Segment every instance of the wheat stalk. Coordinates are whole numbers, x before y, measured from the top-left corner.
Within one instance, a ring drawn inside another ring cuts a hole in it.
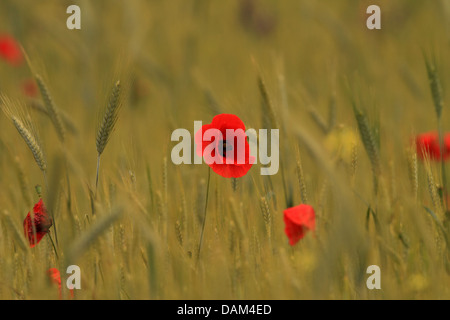
[[[378,186],[378,176],[381,171],[379,151],[377,146],[376,139],[367,119],[366,114],[359,110],[353,101],[353,107],[355,116],[362,141],[365,149],[369,157],[371,163],[373,175],[375,192],[377,192]]]
[[[445,149],[444,140],[444,136],[442,120],[443,101],[442,88],[436,65],[435,58],[431,61],[425,56],[425,62],[429,80],[431,92],[434,104],[437,117],[439,142],[440,150],[443,150]],[[441,154],[441,168],[442,182],[444,190],[447,190],[447,183],[446,168],[444,162],[444,152],[442,151]],[[443,197],[443,203],[447,212],[449,209],[449,204],[447,200],[447,197]]]
[[[263,128],[272,130],[280,128],[276,112],[272,102],[269,95],[266,85],[260,71],[259,71],[257,81],[260,94]],[[292,196],[288,190],[286,183],[285,172],[284,167],[283,156],[280,161],[282,184],[284,192],[286,206],[289,206],[291,202]]]
[[[301,200],[303,204],[307,204],[308,202],[306,185],[304,175],[302,163],[298,146],[297,147],[297,164],[296,162],[297,176],[299,185]]]
[[[418,177],[418,170],[417,155],[416,151],[415,153],[412,147],[408,155],[408,172],[412,190],[415,199],[417,199],[418,195],[419,182]]]
[[[47,194],[49,193],[46,170],[47,172],[47,164],[45,156],[34,127],[28,115],[24,114],[24,107],[19,103],[14,104],[10,99],[2,95],[0,98],[2,104],[1,107],[3,111],[11,120],[22,138],[25,142],[32,153],[36,163],[42,172],[45,183]],[[56,224],[55,218],[52,211],[49,212],[53,220],[53,225],[55,232],[55,238],[57,244],[58,242]],[[54,247],[55,253],[57,255],[56,247]],[[53,240],[50,238],[53,245]]]
[[[110,213],[104,215],[100,218],[80,237],[75,241],[73,243],[68,252],[66,260],[68,266],[74,262],[81,256],[88,251],[88,249],[102,233],[103,233],[110,227],[111,227],[116,220],[121,217],[123,210],[120,206],[112,209]]]
[[[118,118],[118,112],[120,108],[121,104],[120,98],[121,86],[120,81],[117,81],[114,86],[112,90],[111,94],[98,130],[96,138],[96,149],[98,154],[97,159],[96,186],[97,190],[98,182],[99,171],[100,161],[100,157],[104,150],[110,138],[110,137]]]
[[[77,134],[78,130],[75,124],[69,116],[69,115],[62,110],[59,110],[59,112],[61,119],[64,124],[65,128],[66,128],[73,134]],[[45,106],[43,105],[42,101],[35,99],[30,102],[29,106],[33,109],[51,118],[51,116],[49,112]]]
[[[429,159],[426,159],[425,163],[425,167],[427,179],[427,183],[428,189],[434,208],[435,212],[440,215],[442,215],[442,208],[440,198],[438,192],[437,187],[434,176]]]
[[[317,125],[323,132],[325,134],[327,134],[329,131],[329,124],[327,124],[323,117],[313,108],[315,107],[310,106],[308,111],[311,117]]]
[[[265,197],[261,197],[260,200],[260,207],[262,212],[263,218],[265,225],[268,238],[271,239],[272,229],[272,216],[270,210],[269,205]]]
[[[443,108],[442,89],[442,88],[434,61],[430,62],[425,56],[425,62],[428,76],[430,85],[431,92],[435,108],[436,113],[438,118],[441,118]]]
[[[274,129],[279,128],[279,127],[275,111],[274,109],[268,93],[267,88],[263,79],[262,76],[258,76],[258,86],[260,93],[261,99],[261,103],[263,115],[263,127],[269,129],[269,128]]]
[[[14,163],[16,171],[20,186],[22,194],[24,200],[27,205],[31,205],[32,204],[32,200],[28,189],[29,185],[29,182],[26,176],[21,162],[19,159],[19,157],[15,157],[14,159]]]
[[[17,227],[12,218],[7,210],[5,210],[4,209],[2,218],[4,218],[5,222],[5,223],[8,227],[8,228],[12,233],[15,239],[15,243],[19,245],[21,249],[25,251],[27,250],[27,246],[25,242],[22,234]],[[33,228],[34,230],[34,224],[32,224]]]
[[[203,240],[204,233],[205,229],[207,212],[209,195],[210,184],[211,176],[211,168],[209,168],[208,171],[208,176],[206,188],[206,196],[204,210],[202,225],[200,237],[200,239],[197,252],[197,264],[198,264],[200,257]]]
[[[3,95],[0,98],[1,104],[1,108],[8,118],[10,118],[19,133],[31,151],[34,157],[37,164],[43,173],[46,171],[47,167],[46,161],[41,147],[33,126],[29,117],[23,114],[24,110],[20,104],[14,102],[7,97]]]
[[[230,206],[232,215],[239,232],[240,235],[245,236],[247,235],[246,230],[244,223],[242,211],[241,209],[236,202],[234,198],[230,198],[229,201]]]
[[[55,105],[48,89],[44,81],[40,75],[36,74],[35,77],[38,86],[42,97],[44,102],[45,107],[49,116],[53,123],[58,134],[58,136],[61,142],[64,142],[65,138],[65,128],[59,111]]]
[[[37,164],[42,172],[45,172],[47,168],[46,159],[45,161],[44,155],[40,146],[36,139],[31,132],[27,129],[22,121],[14,116],[13,115],[11,119],[14,125],[25,142],[31,151]]]

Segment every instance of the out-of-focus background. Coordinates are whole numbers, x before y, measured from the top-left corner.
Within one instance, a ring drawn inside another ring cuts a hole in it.
[[[10,35],[21,44],[30,62],[14,66],[0,60],[0,93],[22,101],[37,130],[48,162],[49,189],[43,188],[43,201],[52,205],[60,244],[54,249],[48,235],[34,248],[28,248],[23,232],[22,221],[39,199],[34,187],[46,183],[27,146],[5,114],[0,114],[0,230],[0,299],[57,299],[58,291],[45,272],[52,267],[60,269],[64,287],[67,264],[79,264],[82,274],[82,289],[75,292],[76,299],[391,299],[450,298],[448,255],[444,232],[423,206],[433,208],[433,193],[441,184],[441,164],[431,163],[430,174],[410,148],[414,135],[438,129],[424,58],[435,59],[445,103],[448,99],[449,78],[450,4],[446,1],[383,1],[237,0],[217,1],[195,0],[131,0],[61,1],[2,0],[0,4],[0,35]],[[275,114],[280,132],[280,170],[277,175],[261,177],[258,164],[244,177],[234,180],[211,176],[206,226],[200,260],[197,255],[206,195],[208,165],[173,165],[170,159],[172,130],[185,127],[193,134],[194,119],[208,123],[219,113],[237,114],[249,128],[267,128],[267,114]],[[97,153],[95,146],[96,129],[110,89],[119,78],[124,83],[124,101],[115,129],[101,159],[98,194],[94,196]],[[284,231],[283,209],[302,203],[302,192],[317,212],[317,231],[308,233],[296,246],[290,247]],[[56,105],[66,119],[67,135],[62,144],[49,118],[35,107],[42,99],[33,79],[36,74],[41,74]],[[376,190],[369,157],[361,140],[351,101],[364,111],[378,143],[380,169]],[[382,30],[367,30],[367,8],[371,4],[380,5]],[[368,290],[366,268],[374,264],[381,268],[382,290]],[[68,30],[66,8],[74,3],[81,8],[81,30]],[[450,130],[449,111],[444,104],[442,123],[444,130]],[[122,213],[117,219],[108,219],[116,210]],[[269,110],[264,102],[265,93],[270,99]],[[445,223],[445,214],[436,218]]]

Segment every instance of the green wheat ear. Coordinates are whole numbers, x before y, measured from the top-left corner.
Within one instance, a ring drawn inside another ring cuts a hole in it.
[[[355,117],[363,144],[370,161],[372,169],[374,181],[374,187],[376,192],[378,188],[378,176],[381,172],[381,168],[379,150],[376,137],[372,129],[369,124],[366,114],[361,110],[357,108],[356,104],[353,100],[353,108]]]
[[[104,112],[103,118],[101,119],[99,127],[96,138],[96,149],[98,154],[97,159],[96,187],[97,189],[100,161],[100,157],[104,150],[109,140],[118,118],[118,114],[120,109],[121,103],[121,86],[120,81],[117,81],[112,89],[109,99]]]
[[[429,80],[431,92],[434,104],[437,117],[438,125],[439,144],[442,151],[444,148],[444,132],[442,120],[442,112],[444,104],[443,99],[441,82],[438,73],[436,65],[436,60],[434,56],[431,61],[424,53],[425,62]],[[441,167],[442,183],[445,190],[447,189],[447,180],[446,167],[444,163],[444,153],[441,153]],[[446,197],[443,198],[443,204],[448,212],[449,204]]]
[[[298,183],[299,185],[301,202],[304,204],[308,203],[307,191],[302,162],[299,149],[297,145],[296,152],[297,157],[296,164],[296,168]]]
[[[61,142],[64,142],[65,138],[65,134],[66,130],[59,111],[55,105],[48,89],[44,81],[40,75],[36,74],[35,77],[38,86],[43,99],[44,103],[47,113],[52,121],[58,134],[58,136]]]
[[[1,106],[2,110],[12,122],[22,138],[25,142],[32,153],[35,160],[37,164],[41,171],[45,174],[47,167],[46,160],[38,138],[30,119],[25,115],[22,114],[24,111],[23,107],[18,103],[14,102],[7,97],[2,95],[0,98]]]
[[[263,115],[263,124],[264,128],[270,128],[274,129],[279,128],[277,117],[272,103],[269,96],[264,80],[260,74],[257,79],[261,100],[261,108]]]
[[[443,215],[443,210],[439,195],[437,188],[437,184],[433,173],[432,168],[430,161],[431,160],[427,157],[425,160],[425,168],[427,181],[427,185],[434,209],[437,214],[441,216]]]
[[[120,108],[120,94],[121,88],[120,81],[117,81],[113,88],[107,105],[97,133],[96,140],[96,148],[99,156],[102,154],[109,140],[111,134],[117,121],[118,117],[118,112]]]
[[[71,133],[75,135],[79,134],[77,127],[71,118],[67,113],[62,110],[59,110],[60,116],[65,128]],[[48,110],[44,105],[42,101],[35,99],[31,101],[30,100],[29,107],[32,109],[43,114],[51,119],[51,116]]]
[[[436,66],[435,59],[431,61],[425,56],[425,61],[430,87],[435,109],[438,119],[442,118],[441,117],[443,108],[442,89],[441,83],[439,78]]]
[[[33,135],[30,130],[28,130],[22,121],[16,117],[12,116],[12,120],[14,125],[21,136],[31,151],[34,157],[37,164],[41,170],[41,171],[45,172],[47,167],[45,159],[41,148],[37,140]]]

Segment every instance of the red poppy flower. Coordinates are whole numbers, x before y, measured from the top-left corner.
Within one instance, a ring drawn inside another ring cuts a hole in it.
[[[25,219],[23,224],[24,228],[24,232],[29,242],[30,247],[34,247],[38,243],[39,243],[44,236],[49,232],[49,229],[52,225],[52,219],[48,215],[47,210],[41,198],[38,203],[34,205],[33,211],[34,213],[33,218],[29,212]]]
[[[17,43],[15,39],[10,36],[6,35],[2,36],[0,36],[0,57],[1,57],[5,60],[12,65],[16,66],[21,64],[23,60],[22,52],[21,52],[19,44]]]
[[[437,132],[429,132],[427,133],[421,134],[416,137],[416,143],[417,153],[422,160],[428,157],[433,160],[437,160],[437,161],[441,160],[441,152],[439,142],[439,136]],[[450,134],[446,134],[444,137],[444,144],[443,159],[447,161],[450,157]]]
[[[62,300],[62,299],[61,278],[59,270],[55,268],[50,268],[47,272],[48,275],[51,281],[52,282],[58,286],[58,295],[60,300]],[[74,296],[74,294],[73,289],[69,289],[71,298],[75,297]]]
[[[284,210],[284,214],[285,232],[289,240],[291,246],[295,245],[298,241],[302,239],[307,231],[315,229],[315,213],[313,207],[305,204],[301,204],[301,205],[291,208]]]
[[[214,117],[211,124],[203,125],[201,129],[195,135],[196,151],[199,156],[203,156],[206,162],[214,172],[226,178],[238,178],[244,176],[250,169],[255,161],[254,157],[250,156],[250,149],[245,131],[245,125],[236,115],[228,114],[221,114]]]
[[[35,98],[37,96],[38,92],[38,88],[36,82],[32,79],[26,79],[22,84],[22,89],[24,94],[29,97],[31,98]]]
[[[58,287],[58,291],[60,301],[62,299],[61,280],[60,273],[58,269],[54,268],[50,268],[47,272],[48,275],[52,283],[56,284]]]

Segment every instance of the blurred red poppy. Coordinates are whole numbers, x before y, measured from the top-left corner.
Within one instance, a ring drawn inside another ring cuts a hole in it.
[[[2,58],[12,65],[17,66],[21,64],[23,60],[23,56],[19,45],[16,41],[15,39],[10,36],[6,35],[2,35],[4,36],[0,36],[0,57]]]
[[[38,93],[38,88],[36,82],[31,78],[30,78],[23,81],[22,86],[23,93],[28,97],[33,98],[37,97]]]
[[[416,147],[419,158],[423,160],[427,157],[431,158],[429,159],[440,161],[441,159],[441,152],[439,142],[439,136],[437,132],[430,132],[421,134],[416,137]],[[450,159],[450,134],[446,134],[444,137],[444,142],[443,161]]]
[[[58,295],[60,300],[62,300],[62,296],[61,279],[60,273],[58,269],[54,268],[50,268],[47,272],[48,275],[51,281],[52,282],[58,286]],[[74,290],[72,289],[70,289],[70,297],[73,298],[74,296]]]
[[[58,269],[54,268],[50,268],[47,272],[48,275],[51,281],[52,282],[58,286],[58,291],[60,301],[62,299],[61,280],[60,273]]]
[[[25,219],[23,224],[24,228],[24,232],[29,242],[31,248],[38,244],[41,240],[49,231],[49,229],[52,225],[52,219],[48,215],[47,210],[41,198],[38,203],[34,205],[33,211],[34,213],[33,218],[29,212]]]
[[[277,26],[275,16],[268,10],[264,10],[261,4],[255,0],[241,0],[239,14],[240,21],[243,27],[247,30],[254,33],[259,36],[266,36],[270,34],[274,31]]]
[[[293,246],[294,245],[303,238],[308,230],[315,230],[315,212],[312,206],[304,204],[291,208],[284,210],[284,214],[285,232],[289,240],[290,245]]]
[[[203,156],[206,162],[214,172],[226,178],[238,178],[244,176],[250,169],[255,161],[254,157],[250,156],[250,149],[245,131],[245,125],[236,115],[228,114],[219,114],[214,117],[211,124],[203,125],[201,129],[195,134],[196,152],[199,156]]]

